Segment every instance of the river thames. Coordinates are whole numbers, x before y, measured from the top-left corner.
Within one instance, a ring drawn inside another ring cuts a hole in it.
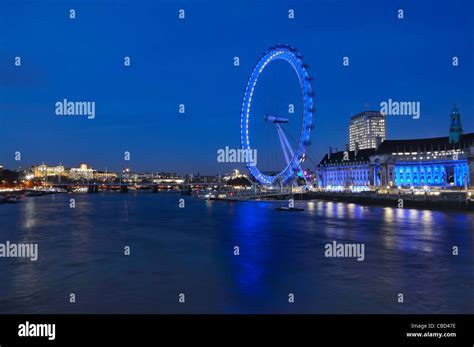
[[[292,213],[275,210],[282,202],[237,202],[207,201],[171,193],[131,193],[126,194],[114,193],[48,195],[37,197],[24,197],[19,204],[0,205],[0,242],[37,243],[39,251],[38,261],[21,258],[0,258],[0,313],[474,313],[474,213],[467,212],[402,209],[318,201],[295,202],[305,211]],[[365,257],[362,262],[352,258],[325,258],[325,245],[334,241],[341,243],[361,243],[365,245]],[[179,293],[185,294],[185,303],[178,303]],[[69,303],[70,293],[75,293],[76,303]],[[76,208],[70,208],[70,198],[76,199]],[[398,293],[403,293],[404,303],[398,303]],[[180,198],[185,199],[185,208],[179,208]],[[294,303],[288,303],[289,293],[294,294]],[[239,246],[240,255],[234,255],[234,246]],[[130,247],[130,255],[123,255],[126,246]],[[458,246],[459,254],[453,255],[453,246]]]

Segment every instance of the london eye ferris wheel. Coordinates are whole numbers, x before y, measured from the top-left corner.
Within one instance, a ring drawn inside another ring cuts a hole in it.
[[[278,139],[284,158],[284,164],[272,173],[267,173],[260,169],[254,161],[246,160],[246,166],[252,176],[257,182],[267,186],[279,184],[285,184],[290,182],[303,172],[301,166],[306,156],[306,149],[310,144],[310,133],[313,128],[313,116],[314,112],[313,103],[313,92],[311,84],[312,79],[307,70],[307,66],[303,61],[302,55],[298,53],[296,49],[287,45],[276,45],[265,52],[254,68],[248,80],[243,99],[241,114],[241,147],[245,152],[253,150],[250,135],[253,131],[250,120],[259,117],[266,126],[275,128],[274,135]],[[284,127],[291,122],[290,118],[273,114],[253,115],[251,108],[257,83],[265,68],[271,63],[279,60],[287,62],[293,69],[298,79],[302,103],[301,122],[296,139],[291,143]],[[274,147],[275,151],[281,150]]]

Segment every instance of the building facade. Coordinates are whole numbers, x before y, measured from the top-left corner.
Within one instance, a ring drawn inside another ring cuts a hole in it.
[[[355,151],[356,149],[364,149],[375,148],[386,139],[386,121],[385,116],[378,111],[365,111],[351,117],[349,129],[349,143],[350,151]]]
[[[118,179],[118,174],[113,172],[94,171],[93,172],[93,179],[95,180],[104,182],[109,181],[114,181]]]
[[[332,153],[331,148],[319,165],[317,171],[317,175],[318,187],[333,191],[342,191],[349,190],[357,192],[369,190],[371,186],[369,174],[370,157],[375,151],[375,149],[368,149],[352,151],[341,151]]]
[[[318,184],[320,188],[336,191],[346,190],[357,191],[387,187],[409,188],[426,187],[468,189],[474,189],[474,133],[463,134],[462,129],[456,126],[451,126],[449,136],[445,137],[402,140],[386,140],[375,149],[336,152],[326,154],[318,166]],[[460,124],[460,115],[455,108],[455,125]]]
[[[78,168],[71,168],[69,171],[69,178],[72,180],[92,180],[94,175],[94,170],[84,163],[81,163]]]
[[[66,172],[64,166],[60,165],[56,166],[49,166],[43,163],[42,164],[34,166],[33,169],[33,174],[35,178],[49,177],[52,176],[66,176]]]
[[[427,186],[431,187],[435,186],[441,188],[456,187],[467,188],[472,186],[474,169],[473,165],[474,145],[474,133],[460,136],[458,143],[449,143],[449,137],[433,138],[414,140],[397,140],[385,141],[371,158],[370,173],[374,186],[421,187]]]

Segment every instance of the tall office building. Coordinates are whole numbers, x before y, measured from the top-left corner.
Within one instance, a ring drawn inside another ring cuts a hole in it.
[[[378,111],[365,111],[351,117],[351,120],[349,130],[349,139],[350,151],[353,151],[357,149],[362,149],[377,148],[386,138],[386,123],[385,116]]]

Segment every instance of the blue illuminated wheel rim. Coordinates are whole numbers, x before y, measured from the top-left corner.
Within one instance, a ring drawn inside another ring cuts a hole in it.
[[[262,173],[255,164],[248,159],[246,163],[247,168],[253,177],[262,184],[267,185],[272,185],[276,183],[285,183],[294,178],[298,171],[301,163],[304,161],[306,148],[310,143],[310,133],[313,127],[312,121],[314,112],[313,105],[313,93],[311,83],[312,79],[308,72],[300,54],[294,48],[287,45],[278,45],[269,49],[258,62],[255,66],[249,78],[243,99],[241,115],[241,148],[245,151],[250,151],[251,147],[249,139],[249,123],[251,104],[256,85],[259,77],[267,65],[273,61],[278,60],[283,60],[289,63],[293,68],[298,76],[303,102],[303,119],[301,132],[298,140],[297,147],[292,158],[287,166],[276,175],[266,175]]]

